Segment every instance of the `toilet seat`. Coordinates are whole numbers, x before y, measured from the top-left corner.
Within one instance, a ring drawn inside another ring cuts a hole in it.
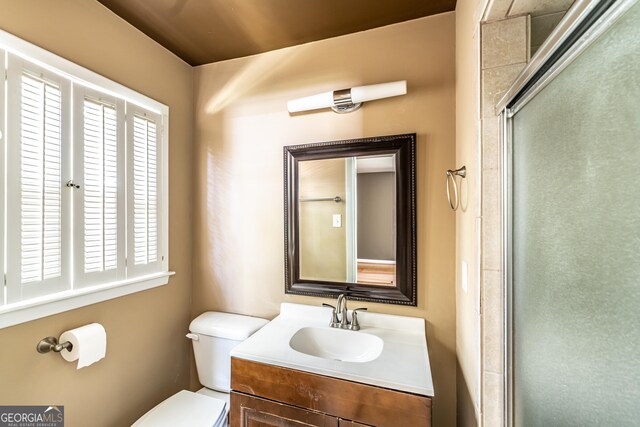
[[[185,390],[182,390],[154,407],[134,423],[131,427],[220,427],[226,425],[226,420],[227,406],[225,402],[219,399]]]

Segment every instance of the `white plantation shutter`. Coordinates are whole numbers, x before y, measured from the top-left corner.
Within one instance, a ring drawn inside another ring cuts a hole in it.
[[[61,92],[59,87],[23,74],[22,81],[21,165],[21,258],[22,283],[26,283],[60,277],[62,268],[61,250],[62,244],[61,226],[62,214],[61,186],[62,182],[62,117]]]
[[[7,239],[9,248],[7,261],[7,298],[9,303],[55,292],[70,288],[68,269],[69,262],[68,209],[68,194],[64,191],[63,176],[68,163],[68,155],[63,148],[68,145],[68,120],[69,82],[36,68],[13,56],[9,56],[8,90],[11,103],[8,113],[8,120],[13,126],[7,135],[8,153],[8,180],[13,184],[8,186]]]
[[[133,256],[134,264],[139,265],[157,261],[157,157],[156,153],[157,141],[157,128],[155,122],[146,118],[133,116],[133,154],[132,158],[133,164],[133,206],[134,210],[133,217],[134,237]]]
[[[127,276],[133,276],[148,273],[160,272],[163,264],[161,241],[160,237],[161,229],[161,219],[160,211],[162,207],[161,192],[162,140],[161,135],[162,121],[160,115],[134,107],[128,109],[127,113],[128,177],[128,197]]]
[[[75,87],[74,94],[74,183],[81,187],[74,190],[75,221],[74,266],[76,287],[83,287],[125,278],[125,195],[124,180],[125,175],[124,158],[124,102],[83,88]]]
[[[0,279],[0,329],[5,327],[166,284],[173,273],[168,271],[167,243],[168,235],[167,141],[168,107],[152,99],[0,30],[0,57],[0,73],[5,70],[6,80],[0,87],[0,270],[4,272],[4,280]]]

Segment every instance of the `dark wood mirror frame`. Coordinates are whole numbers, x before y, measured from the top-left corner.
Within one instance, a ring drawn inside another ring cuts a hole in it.
[[[285,275],[285,293],[333,298],[343,293],[348,295],[350,299],[375,302],[417,306],[417,271],[416,194],[415,147],[416,134],[404,134],[402,135],[385,136],[288,146],[284,146]],[[396,287],[388,287],[351,283],[301,279],[299,258],[298,165],[298,161],[378,155],[395,154],[396,168]]]

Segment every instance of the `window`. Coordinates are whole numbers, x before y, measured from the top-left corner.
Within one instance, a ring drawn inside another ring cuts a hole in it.
[[[6,33],[0,31],[0,69],[5,70],[6,84],[0,86],[0,166],[0,187],[3,196],[0,200],[0,267],[4,274],[4,285],[0,297],[0,328],[164,284],[168,282],[167,231],[167,167],[166,158],[168,107]]]

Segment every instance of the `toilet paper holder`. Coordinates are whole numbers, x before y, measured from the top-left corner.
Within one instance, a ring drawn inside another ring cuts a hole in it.
[[[74,345],[69,341],[63,343],[59,343],[57,338],[53,337],[54,336],[50,336],[43,339],[38,343],[36,348],[38,352],[43,354],[52,351],[59,353],[64,349],[71,351]]]

